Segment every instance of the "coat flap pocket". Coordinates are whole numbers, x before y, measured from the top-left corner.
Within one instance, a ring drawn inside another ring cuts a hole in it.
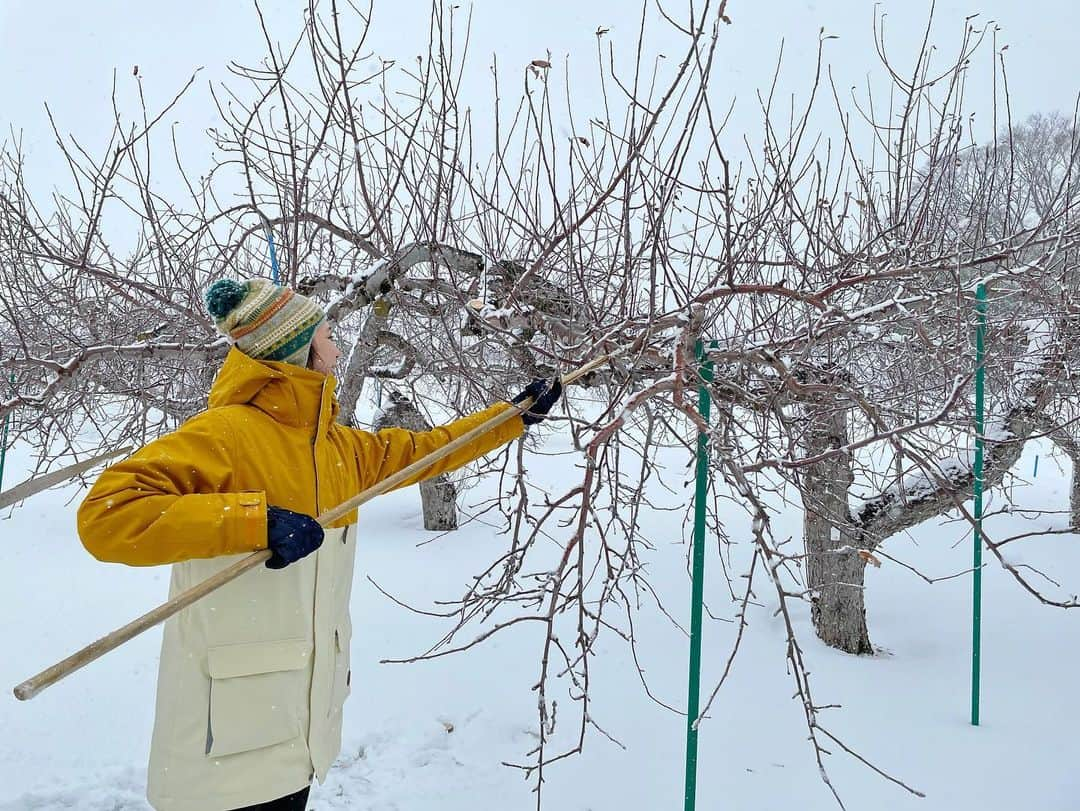
[[[224,679],[257,674],[301,669],[307,667],[311,653],[311,643],[301,639],[295,639],[219,646],[208,648],[208,668],[211,678]]]

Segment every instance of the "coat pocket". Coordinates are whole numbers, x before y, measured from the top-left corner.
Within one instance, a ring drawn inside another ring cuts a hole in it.
[[[301,639],[216,646],[208,649],[208,668],[211,681],[207,754],[212,757],[228,755],[274,745],[301,736],[301,709],[309,687],[308,668],[312,644]]]
[[[334,643],[335,665],[329,712],[330,716],[342,713],[344,702],[351,692],[351,671],[350,658],[351,628],[346,624],[336,629],[334,635]]]

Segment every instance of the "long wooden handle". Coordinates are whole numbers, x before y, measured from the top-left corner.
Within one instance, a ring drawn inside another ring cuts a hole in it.
[[[268,550],[261,550],[244,558],[129,623],[101,638],[18,685],[14,689],[14,694],[20,701],[31,699],[46,688],[152,627],[164,621],[181,610],[270,558],[272,553]]]
[[[0,509],[25,499],[39,492],[64,482],[92,468],[102,461],[121,455],[125,455],[132,450],[131,445],[104,453],[67,467],[25,481],[0,494]]]
[[[411,464],[322,515],[317,519],[324,527],[371,499],[387,492],[455,452],[462,447],[529,409],[534,402],[530,399],[526,399],[491,418],[444,446]],[[607,361],[609,356],[604,355],[585,364],[562,378],[563,385],[568,384],[597,369]]]
[[[271,550],[261,550],[244,558],[120,628],[110,633],[16,686],[13,693],[20,700],[29,700],[48,687],[145,631],[155,626],[249,570],[267,561],[272,555]],[[470,431],[318,517],[319,525],[326,526],[372,498],[386,492],[454,452],[468,443],[528,409],[534,401],[528,399],[496,415]],[[563,377],[563,383],[567,384],[598,368],[609,359],[602,355]]]

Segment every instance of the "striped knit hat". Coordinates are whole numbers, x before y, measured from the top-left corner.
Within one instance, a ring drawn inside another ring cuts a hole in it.
[[[206,305],[220,332],[230,337],[238,348],[252,358],[271,361],[281,361],[305,367],[308,362],[311,341],[317,328],[325,318],[325,314],[316,302],[285,287],[278,286],[268,280],[255,278],[244,282],[220,280],[211,285],[205,295]]]

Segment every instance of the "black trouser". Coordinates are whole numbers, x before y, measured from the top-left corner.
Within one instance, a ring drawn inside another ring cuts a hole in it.
[[[267,802],[238,809],[234,811],[305,811],[310,787],[310,786],[296,793]]]

